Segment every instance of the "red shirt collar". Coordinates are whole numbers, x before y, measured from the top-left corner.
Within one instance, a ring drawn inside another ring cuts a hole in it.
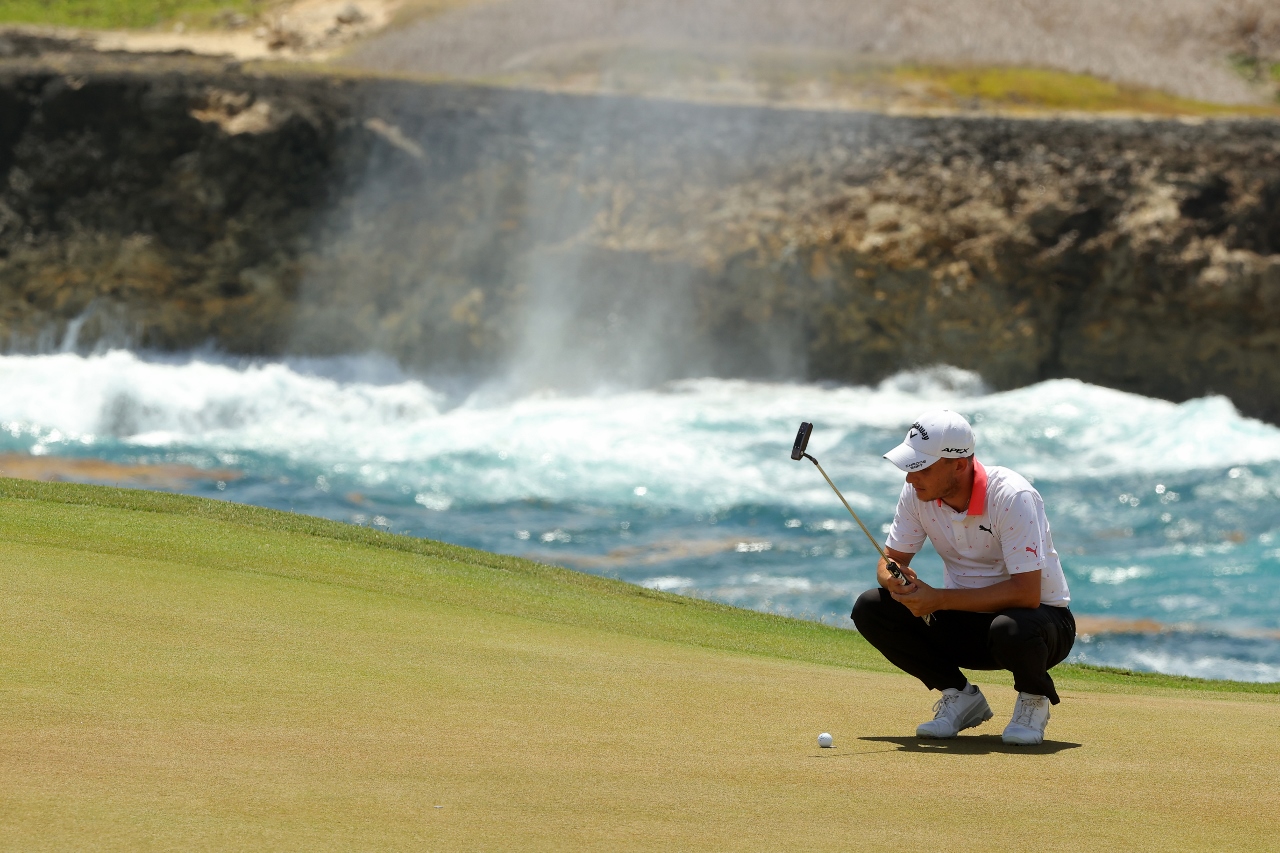
[[[970,501],[966,512],[966,516],[977,517],[983,515],[985,511],[988,483],[988,477],[984,467],[974,458],[974,477]],[[941,506],[943,502],[940,498],[936,503]]]

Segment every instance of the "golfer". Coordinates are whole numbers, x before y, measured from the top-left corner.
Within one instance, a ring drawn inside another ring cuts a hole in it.
[[[1048,670],[1066,658],[1075,640],[1075,621],[1068,607],[1071,598],[1039,493],[1021,476],[1005,467],[985,467],[975,459],[973,429],[963,417],[950,411],[934,411],[913,422],[904,442],[884,455],[907,475],[885,546],[885,554],[900,567],[904,581],[894,580],[883,559],[878,566],[879,587],[861,594],[852,612],[858,631],[892,663],[943,695],[934,706],[935,717],[917,727],[917,737],[949,738],[994,716],[978,686],[969,683],[960,669],[1011,671],[1018,694],[1012,719],[1002,733],[1005,744],[1042,744],[1051,706],[1060,701]],[[940,589],[925,584],[908,565],[928,537],[944,563],[944,586]]]

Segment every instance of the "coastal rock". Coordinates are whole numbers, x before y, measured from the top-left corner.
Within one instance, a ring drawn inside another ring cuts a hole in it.
[[[17,58],[0,65],[0,335],[9,351],[121,345],[173,350],[208,345],[236,354],[384,352],[413,370],[572,387],[608,380],[641,383],[702,374],[871,382],[904,368],[946,363],[975,370],[997,389],[1063,376],[1176,400],[1222,392],[1249,414],[1280,421],[1280,123],[1269,121],[1022,120],[802,111],[549,94],[460,85],[253,75],[210,63],[118,67],[101,58],[70,66]]]

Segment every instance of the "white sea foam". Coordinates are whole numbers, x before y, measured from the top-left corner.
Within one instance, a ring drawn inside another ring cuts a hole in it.
[[[1141,566],[1129,566],[1127,567],[1100,567],[1092,569],[1089,575],[1090,582],[1097,584],[1108,584],[1117,585],[1133,580],[1150,576],[1153,572],[1149,567]]]
[[[1085,478],[1136,472],[1172,472],[1274,462],[1280,458],[1280,429],[1240,415],[1226,397],[1207,397],[1178,404],[1108,389],[1073,380],[1054,380],[972,401],[969,408],[978,418],[979,454],[987,446],[1001,461],[1034,476]]]
[[[860,510],[880,505],[901,475],[879,458],[922,409],[947,405],[975,418],[980,457],[1053,479],[1256,464],[1280,459],[1280,429],[1241,416],[1221,397],[1177,405],[1063,379],[1003,393],[988,393],[974,374],[946,368],[903,374],[873,387],[836,387],[707,379],[675,383],[660,389],[565,397],[545,394],[495,401],[479,394],[459,406],[447,407],[444,396],[422,382],[382,369],[378,382],[349,376],[371,373],[317,362],[232,363],[213,359],[154,360],[116,351],[87,357],[72,354],[0,357],[0,422],[37,452],[58,452],[57,445],[114,443],[141,448],[191,448],[271,454],[324,467],[351,466],[371,483],[414,470],[413,488],[427,507],[447,506],[449,501],[496,501],[526,498],[636,501],[652,505],[710,508],[756,503],[828,504],[827,486],[807,465],[792,463],[787,452],[800,419],[816,423],[811,447]]]
[[[115,351],[87,358],[73,354],[0,357],[0,421],[12,432],[31,434],[34,448],[65,440],[87,444],[116,439],[135,445],[157,447],[184,445],[210,448],[327,455],[340,444],[344,455],[395,459],[395,452],[376,447],[387,432],[398,436],[406,426],[438,417],[441,396],[416,380],[389,384],[346,382],[306,373],[284,363],[253,363],[242,367],[198,359],[177,362],[145,360],[129,352]]]
[[[679,592],[696,588],[696,583],[694,579],[680,576],[660,576],[642,580],[639,585],[650,589]]]
[[[1226,637],[1222,635],[1203,635],[1174,633],[1156,636],[1128,635],[1104,636],[1088,641],[1079,642],[1069,659],[1075,662],[1203,678],[1259,682],[1280,682],[1280,662],[1277,658],[1275,643]]]
[[[1084,655],[1071,658],[1075,662],[1137,670],[1212,679],[1221,679],[1252,682],[1280,682],[1280,665],[1257,662],[1244,661],[1224,656],[1194,656],[1176,653],[1132,650],[1125,654],[1104,657]]]

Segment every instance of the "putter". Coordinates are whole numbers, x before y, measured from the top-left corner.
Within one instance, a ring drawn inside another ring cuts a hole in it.
[[[791,454],[792,459],[798,461],[806,458],[814,464],[867,537],[879,555],[886,563],[887,570],[896,579],[905,584],[906,580],[896,562],[890,559],[827,474],[816,458],[806,452],[807,446],[813,427],[812,423],[802,421]],[[921,617],[927,625],[932,623],[932,613]]]

